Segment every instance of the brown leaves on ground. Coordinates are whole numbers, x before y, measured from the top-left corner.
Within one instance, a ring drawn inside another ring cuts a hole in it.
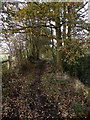
[[[57,120],[66,119],[64,120],[71,119],[77,119],[75,118],[87,119],[87,106],[89,106],[89,103],[86,96],[82,93],[85,91],[81,90],[77,90],[75,86],[76,81],[74,78],[70,78],[67,74],[63,73],[63,74],[56,70],[55,65],[54,67],[51,63],[44,61],[39,61],[41,62],[31,65],[34,66],[23,74],[21,74],[19,78],[11,78],[11,81],[10,79],[6,88],[4,85],[3,92],[3,100],[2,109],[3,111],[2,120],[8,119],[21,120],[52,120],[52,119]]]
[[[46,70],[47,71],[43,74],[42,79],[42,83],[46,92],[46,93],[48,97],[48,99],[49,99],[53,97],[55,100],[55,101],[58,105],[57,104],[58,108],[57,107],[58,111],[58,114],[62,114],[60,115],[66,119],[71,119],[69,118],[74,119],[79,118],[84,119],[88,119],[88,112],[89,102],[88,102],[90,99],[88,99],[88,96],[90,88],[86,88],[79,80],[73,77],[71,78],[68,74],[64,73],[63,74],[57,70],[52,71],[52,68],[55,66],[49,65],[47,65]],[[78,84],[77,82],[78,80]],[[51,66],[51,69],[50,67]],[[53,72],[50,72],[51,71]]]

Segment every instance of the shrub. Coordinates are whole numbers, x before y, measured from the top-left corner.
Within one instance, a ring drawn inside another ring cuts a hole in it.
[[[3,63],[5,64],[2,64],[2,81],[3,83],[7,83],[9,78],[10,73],[8,68],[7,63]]]

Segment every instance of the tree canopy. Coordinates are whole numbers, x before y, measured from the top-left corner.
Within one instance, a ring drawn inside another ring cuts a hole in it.
[[[84,56],[84,52],[83,51],[88,48],[88,39],[90,39],[86,36],[89,34],[90,29],[89,24],[87,20],[87,9],[84,9],[88,2],[82,3],[84,2],[62,2],[64,3],[56,2],[40,2],[42,3],[36,2],[28,2],[24,3],[12,2],[14,3],[7,2],[3,2],[2,13],[3,28],[2,31],[3,36],[11,51],[12,51],[11,46],[13,46],[14,50],[18,49],[20,53],[19,55],[19,56],[23,56],[20,58],[26,57],[29,55],[33,55],[33,57],[37,57],[38,58],[43,56],[39,54],[43,54],[41,49],[45,48],[47,51],[47,48],[50,49],[53,59],[56,55],[57,63],[57,67],[58,65],[61,70],[62,68],[62,62],[65,61],[69,63],[69,65],[71,60],[72,62],[70,63],[77,63],[76,58],[77,60],[76,56],[82,57]],[[16,48],[16,44],[20,44],[19,48]],[[11,38],[14,36],[14,39]],[[22,36],[22,38],[18,37]],[[23,55],[26,54],[28,55]]]

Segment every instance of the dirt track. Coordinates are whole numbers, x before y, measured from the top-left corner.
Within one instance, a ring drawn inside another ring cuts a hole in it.
[[[42,62],[37,66],[35,75],[34,82],[31,84],[30,89],[30,96],[31,100],[30,104],[30,108],[33,113],[33,118],[31,119],[35,119],[35,118],[39,120],[42,119],[40,120],[44,119],[43,120],[49,119],[47,120],[53,119],[57,119],[57,107],[53,101],[52,102],[51,106],[48,101],[47,97],[44,91],[43,92],[43,87],[41,83],[41,76],[45,70],[45,61],[44,61]]]
[[[46,95],[42,85],[41,82],[41,77],[45,70],[46,61],[42,61],[38,63],[35,68],[34,78],[32,84],[28,85],[28,90],[26,90],[19,86],[15,86],[18,88],[16,89],[20,88],[19,93],[19,95],[18,96],[14,96],[14,98],[12,98],[12,102],[10,102],[8,106],[9,108],[8,112],[7,113],[7,117],[3,117],[3,119],[1,120],[9,120],[7,119],[12,120],[53,120],[51,119],[58,120],[59,118],[58,114],[57,116],[58,111],[58,107],[57,106],[54,102],[53,98],[52,97],[51,102],[50,104]]]

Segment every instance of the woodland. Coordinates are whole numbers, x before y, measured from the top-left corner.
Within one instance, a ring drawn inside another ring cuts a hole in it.
[[[87,0],[83,2],[44,2],[46,1],[38,2],[2,2],[2,7],[0,15],[2,27],[0,46],[3,52],[9,54],[8,60],[2,62],[2,116],[1,120],[62,120],[90,120],[90,24],[88,21],[88,2]]]

